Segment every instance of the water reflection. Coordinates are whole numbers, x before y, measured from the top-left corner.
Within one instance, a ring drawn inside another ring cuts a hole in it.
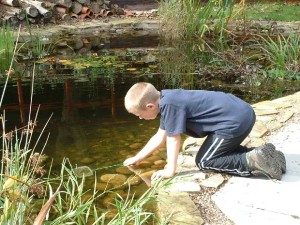
[[[123,99],[128,89],[135,83],[141,81],[151,82],[159,89],[171,88],[202,89],[223,91],[232,93],[251,103],[266,99],[278,97],[300,90],[299,82],[293,81],[274,81],[268,80],[261,84],[260,88],[254,88],[245,83],[236,83],[235,79],[206,75],[195,71],[193,60],[186,52],[189,48],[183,44],[167,51],[163,49],[158,53],[158,49],[129,50],[116,51],[115,54],[107,53],[96,57],[88,56],[70,61],[63,61],[59,58],[54,58],[42,62],[36,67],[32,109],[34,116],[40,104],[38,117],[37,135],[42,132],[44,125],[51,115],[53,115],[45,131],[45,137],[50,131],[50,137],[43,152],[53,158],[53,173],[59,172],[63,157],[68,157],[74,166],[88,166],[93,170],[123,162],[127,158],[137,152],[156,131],[159,124],[159,120],[143,121],[126,112],[123,103]],[[22,77],[11,81],[8,85],[1,110],[6,110],[6,126],[7,130],[27,124],[29,115],[32,71],[32,63],[18,64],[18,71],[22,73]],[[147,188],[148,182],[144,182],[154,170],[162,168],[166,157],[164,147],[145,161],[137,169],[139,175],[143,181],[135,183],[131,189],[136,192],[136,198]],[[133,172],[129,173],[122,168],[110,168],[97,171],[97,189],[102,190],[105,183],[102,176],[106,174],[122,174],[129,178]],[[111,203],[112,197],[107,195],[99,204],[103,207],[107,207],[106,203]],[[94,183],[94,176],[86,178],[90,188]],[[43,138],[36,149],[42,149],[47,138]],[[126,194],[129,186],[124,186],[119,193]]]

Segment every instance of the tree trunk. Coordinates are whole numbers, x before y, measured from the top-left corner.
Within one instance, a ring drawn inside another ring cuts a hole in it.
[[[19,0],[0,0],[1,3],[7,5],[17,7],[21,6]]]

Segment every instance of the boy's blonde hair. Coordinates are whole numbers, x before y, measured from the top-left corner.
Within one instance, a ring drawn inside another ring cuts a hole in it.
[[[160,95],[160,93],[152,84],[144,82],[140,82],[135,84],[128,90],[124,100],[125,106],[128,112],[132,112],[132,110],[145,110],[148,103],[154,103],[159,99]]]

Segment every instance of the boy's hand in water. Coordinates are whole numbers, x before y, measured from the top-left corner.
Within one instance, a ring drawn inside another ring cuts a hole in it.
[[[135,156],[130,158],[129,158],[124,161],[123,164],[124,166],[128,166],[136,164],[141,160]]]
[[[152,182],[153,181],[157,180],[161,178],[169,178],[175,175],[174,174],[173,172],[166,169],[162,170],[159,170],[153,173],[151,177]]]

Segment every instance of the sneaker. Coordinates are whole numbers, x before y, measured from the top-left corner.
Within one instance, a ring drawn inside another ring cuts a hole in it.
[[[273,147],[268,145],[264,145],[262,146],[254,149],[246,154],[246,158],[248,163],[249,170],[253,175],[262,174],[263,174],[270,178],[280,180],[282,176],[282,173],[280,165],[277,162],[272,156],[274,154],[272,154],[274,150],[270,147]]]
[[[272,143],[268,143],[264,145],[263,148],[268,148],[268,149],[267,153],[270,154],[270,157],[274,158],[274,159],[280,167],[283,174],[284,173],[286,172],[286,160],[283,152],[282,152],[278,150],[276,150],[276,148]]]
[[[282,152],[278,150],[275,151],[275,152],[277,156],[276,157],[281,165],[281,167],[282,173],[286,173],[286,160],[283,152]]]

